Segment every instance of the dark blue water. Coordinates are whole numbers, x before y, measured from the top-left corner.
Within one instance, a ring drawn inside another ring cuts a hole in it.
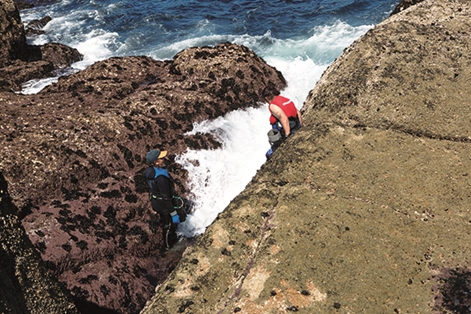
[[[105,33],[117,35],[114,42],[108,42],[108,49],[117,50],[127,43],[130,47],[116,54],[130,54],[148,51],[150,47],[161,48],[169,44],[194,38],[214,35],[251,36],[262,36],[269,33],[272,38],[279,40],[309,38],[316,28],[335,24],[341,22],[353,27],[377,24],[386,18],[398,2],[397,0],[354,1],[350,0],[334,1],[319,0],[315,1],[290,0],[280,1],[230,1],[226,0],[220,1],[195,0],[187,1],[152,1],[148,0],[138,1],[125,0],[119,1],[114,0],[98,1],[76,0],[78,1],[62,1],[56,4],[31,9],[23,12],[23,19],[26,21],[48,15],[54,19],[48,28],[50,32],[41,38],[40,42],[57,41],[67,44],[78,45],[77,41],[89,39],[85,36],[95,31],[95,36]]]
[[[375,25],[387,18],[399,0],[355,1],[351,0],[331,1],[274,0],[270,1],[210,1],[206,0],[132,1],[128,0],[112,1],[70,0],[22,11],[22,20],[26,22],[49,15],[53,20],[46,26],[44,35],[29,39],[29,43],[40,44],[51,42],[59,42],[78,49],[84,56],[84,60],[73,65],[71,71],[81,70],[94,62],[113,56],[145,55],[158,59],[169,59],[183,49],[194,46],[213,45],[227,41],[244,45],[253,50],[268,63],[282,72],[289,85],[282,93],[293,100],[298,108],[302,107],[305,98],[327,67],[345,48]],[[236,111],[224,117],[195,126],[195,131],[212,132],[224,144],[222,149],[207,151],[189,151],[180,157],[179,161],[188,171],[196,210],[179,229],[182,234],[192,236],[202,233],[235,196],[240,193],[265,161],[265,153],[269,147],[266,133],[270,128],[266,106],[245,111]],[[36,92],[57,78],[27,84],[25,92]]]

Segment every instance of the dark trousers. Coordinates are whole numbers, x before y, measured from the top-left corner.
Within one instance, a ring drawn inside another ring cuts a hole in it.
[[[163,236],[164,244],[166,248],[170,248],[177,240],[176,229],[175,225],[172,223],[171,213],[174,209],[173,205],[171,201],[162,200],[151,198],[151,202],[153,210],[159,214],[163,232]]]
[[[291,133],[295,133],[301,126],[298,117],[289,117],[289,121],[290,129]],[[283,138],[285,137],[285,133],[283,128],[280,122],[278,120],[276,123],[272,124],[272,128],[280,131],[281,134]]]

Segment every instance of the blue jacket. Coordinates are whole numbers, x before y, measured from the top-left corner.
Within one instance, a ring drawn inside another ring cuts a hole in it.
[[[147,167],[144,172],[144,176],[146,180],[149,187],[149,191],[152,196],[156,198],[160,198],[164,200],[172,200],[174,193],[174,181],[166,169],[154,167]]]

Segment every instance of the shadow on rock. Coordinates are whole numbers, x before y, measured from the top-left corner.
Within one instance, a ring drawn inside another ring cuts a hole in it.
[[[442,269],[439,275],[435,278],[438,282],[437,286],[433,289],[436,294],[434,310],[440,313],[469,313],[471,306],[471,269],[467,268],[457,268],[455,269]]]

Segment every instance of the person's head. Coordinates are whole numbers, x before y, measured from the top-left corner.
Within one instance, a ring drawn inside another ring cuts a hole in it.
[[[268,84],[264,89],[262,93],[262,98],[263,96],[265,100],[269,102],[270,101],[276,96],[280,95],[280,91],[276,88],[274,84]]]
[[[164,159],[167,155],[167,151],[163,151],[156,149],[152,149],[154,150],[149,151],[146,157],[146,160],[149,165],[152,165],[161,167],[163,164]]]

